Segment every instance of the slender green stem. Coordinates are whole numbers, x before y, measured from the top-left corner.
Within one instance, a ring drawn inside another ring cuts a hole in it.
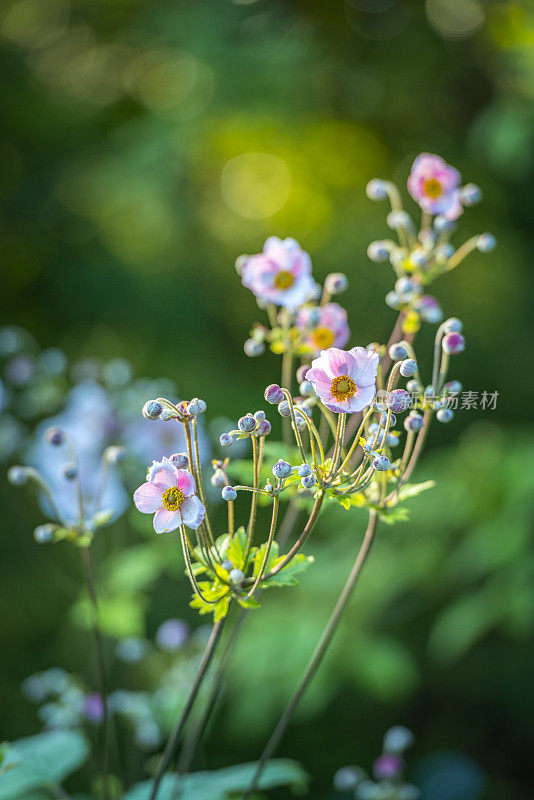
[[[164,774],[172,759],[178,741],[182,733],[210,664],[223,629],[224,620],[220,620],[214,624],[200,664],[192,686],[186,702],[164,749],[154,780],[149,800],[155,800]]]
[[[271,549],[275,536],[279,505],[279,497],[275,496],[273,499],[273,504],[271,524],[268,539],[266,545],[264,557],[257,575],[256,579],[246,597],[252,597],[264,576],[264,571],[269,558]]]
[[[103,784],[104,800],[108,800],[109,796],[108,776],[109,772],[108,754],[109,734],[108,696],[104,649],[99,620],[98,601],[91,556],[89,547],[81,547],[80,551],[92,610],[92,627],[95,645],[96,663],[103,713],[100,735],[101,767]]]
[[[250,609],[242,608],[225,645],[214,679],[204,711],[195,725],[189,729],[178,763],[177,771],[181,777],[188,772],[193,758],[220,693],[226,669],[230,656],[236,645],[244,624],[250,613]],[[299,513],[298,505],[295,498],[291,498],[284,516],[279,531],[278,541],[280,548],[284,547],[290,535]],[[257,593],[257,597],[261,595],[261,590]]]
[[[247,800],[258,787],[259,781],[267,762],[271,757],[276,749],[303,695],[314,676],[328,648],[338,626],[339,622],[351,596],[354,588],[372,544],[376,530],[377,520],[376,512],[371,510],[369,514],[369,520],[362,544],[359,550],[350,573],[340,595],[332,613],[322,633],[310,660],[296,689],[265,747],[261,756],[254,776],[250,786],[244,796],[243,800]]]

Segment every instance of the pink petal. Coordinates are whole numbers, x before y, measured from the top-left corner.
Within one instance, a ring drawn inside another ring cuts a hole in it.
[[[183,493],[185,497],[189,497],[195,493],[195,481],[193,475],[189,471],[185,470],[177,469],[176,474],[175,484]]]
[[[354,347],[350,352],[355,359],[356,369],[351,376],[355,381],[358,386],[369,386],[375,383],[379,364],[379,357],[377,353],[371,353],[362,347]]]
[[[347,401],[347,408],[345,409],[348,413],[352,413],[362,411],[363,409],[371,404],[375,396],[376,391],[374,385],[359,388],[354,397]]]
[[[184,524],[195,530],[199,527],[203,520],[205,515],[205,507],[196,495],[194,495],[185,499],[180,507],[181,512]]]
[[[133,496],[134,502],[138,510],[144,513],[153,513],[162,507],[162,495],[167,487],[163,484],[151,482],[146,482],[137,489]]]
[[[151,476],[151,481],[155,483],[163,484],[165,488],[169,488],[176,485],[176,476],[177,470],[173,467],[165,467],[158,470]]]
[[[353,355],[349,352],[336,348],[331,348],[321,353],[321,360],[324,359],[324,368],[328,375],[333,378],[343,375],[352,375],[356,368],[356,362]]]
[[[182,518],[180,510],[170,511],[164,508],[160,508],[154,515],[153,524],[156,533],[162,533],[174,531],[182,524]]]

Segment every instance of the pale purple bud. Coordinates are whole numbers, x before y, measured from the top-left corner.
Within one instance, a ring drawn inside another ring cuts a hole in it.
[[[387,190],[387,184],[382,180],[374,178],[367,184],[366,189],[367,196],[374,201],[380,201],[386,199],[388,195]]]
[[[189,459],[188,455],[184,452],[176,453],[170,456],[170,460],[177,469],[186,469],[189,465]]]
[[[388,457],[381,454],[377,454],[373,461],[373,466],[375,470],[380,471],[387,471],[390,467],[390,461]]]
[[[465,348],[465,339],[460,333],[452,332],[445,335],[442,341],[442,347],[444,352],[449,355],[454,355],[463,352]]]
[[[231,434],[227,433],[222,433],[220,436],[219,441],[221,446],[226,447],[230,446],[233,444],[234,440],[233,436]]]
[[[411,359],[407,359],[402,362],[400,369],[400,374],[404,377],[410,377],[414,375],[418,370],[417,364],[415,360]]]
[[[281,479],[287,478],[291,473],[292,469],[290,463],[281,459],[275,463],[272,469],[272,473],[276,478]]]
[[[348,288],[348,279],[346,275],[342,273],[330,273],[325,280],[325,287],[328,293],[335,295],[342,293]]]
[[[373,774],[377,780],[384,780],[398,777],[402,772],[405,766],[404,761],[401,757],[393,754],[385,753],[376,759],[373,766]]]
[[[395,389],[388,394],[386,402],[389,408],[395,413],[400,413],[407,410],[411,404],[411,399],[410,395],[406,390],[400,389]]]
[[[242,431],[248,433],[253,432],[256,428],[257,422],[252,414],[247,414],[239,419],[238,424],[238,428]]]
[[[495,237],[490,233],[484,233],[479,236],[477,242],[477,247],[480,252],[484,253],[489,252],[495,249],[497,243]]]
[[[454,415],[453,411],[449,408],[440,408],[437,412],[436,417],[439,422],[444,423],[448,423],[453,420]]]
[[[228,502],[235,501],[237,497],[237,491],[231,486],[226,486],[221,490],[221,495],[222,499]]]
[[[280,386],[276,384],[270,384],[265,390],[264,396],[266,401],[271,404],[277,404],[284,400],[284,394]]]
[[[142,411],[143,416],[148,419],[153,420],[158,418],[162,414],[163,408],[162,404],[156,400],[148,400],[144,405]]]

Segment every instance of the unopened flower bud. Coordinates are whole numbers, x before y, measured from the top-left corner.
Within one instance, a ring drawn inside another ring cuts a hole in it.
[[[228,559],[227,559],[223,561],[221,565],[223,569],[227,570],[229,573],[234,567],[234,565],[232,561]]]
[[[419,388],[417,380],[411,380],[407,382],[406,387],[407,390],[410,394],[417,393]]]
[[[390,780],[399,777],[405,766],[404,761],[400,756],[392,754],[386,753],[378,757],[375,761],[373,767],[373,774],[377,780]]]
[[[451,258],[455,251],[455,249],[453,245],[449,243],[445,243],[436,248],[435,255],[436,262],[440,264],[444,264]]]
[[[424,423],[423,417],[419,414],[415,412],[411,412],[404,420],[404,426],[407,431],[417,431],[421,429]]]
[[[46,430],[45,435],[45,439],[47,443],[53,446],[58,446],[62,445],[65,439],[65,435],[63,430],[58,427],[51,427]]]
[[[277,404],[284,400],[284,394],[280,386],[276,384],[270,384],[265,390],[264,396],[266,401],[271,404]]]
[[[388,457],[381,454],[377,454],[373,461],[373,466],[375,470],[380,471],[387,471],[390,467],[390,461]]]
[[[435,230],[439,233],[451,233],[455,231],[457,227],[455,220],[450,220],[443,216],[439,215],[435,217],[433,224]]]
[[[241,275],[244,268],[248,259],[248,255],[241,255],[236,259],[235,264],[236,272],[240,275]]]
[[[427,254],[422,249],[418,249],[413,251],[410,255],[409,259],[410,263],[413,267],[422,267],[426,265],[428,261]]]
[[[9,468],[7,475],[8,480],[11,484],[17,486],[21,486],[27,482],[29,475],[27,467],[16,465]]]
[[[36,542],[40,544],[48,543],[52,541],[54,537],[54,533],[57,528],[57,526],[51,523],[47,523],[39,525],[35,529],[33,535]]]
[[[463,387],[461,381],[454,380],[449,382],[445,383],[443,388],[447,394],[453,393],[455,394],[461,392]]]
[[[386,443],[388,447],[392,448],[398,446],[398,445],[400,441],[399,435],[395,433],[388,433],[386,437]]]
[[[311,489],[316,483],[316,479],[314,475],[312,473],[301,478],[301,484],[304,489]]]
[[[414,735],[409,729],[400,725],[396,725],[385,732],[383,745],[385,752],[392,753],[402,753],[412,745],[414,740]]]
[[[465,350],[465,339],[459,332],[452,332],[445,335],[442,341],[442,347],[444,352],[449,355],[459,354]]]
[[[308,463],[303,463],[297,468],[297,472],[300,477],[302,478],[307,476],[311,474],[312,470]]]
[[[461,333],[463,329],[463,323],[457,318],[448,318],[443,324],[443,329],[445,333],[449,333],[454,332]]]
[[[170,460],[177,469],[186,469],[189,465],[189,459],[188,455],[184,452],[175,453],[170,456]]]
[[[290,405],[288,401],[285,398],[283,401],[278,404],[278,410],[281,416],[285,417],[289,417],[291,413],[290,409]]]
[[[495,249],[497,243],[495,237],[490,233],[484,233],[479,236],[477,242],[477,247],[480,252],[484,253],[489,252]]]
[[[460,198],[463,205],[467,207],[470,207],[480,202],[482,198],[482,191],[475,183],[470,183],[460,188]]]
[[[382,180],[376,178],[369,181],[366,187],[366,193],[369,198],[374,201],[380,201],[386,199],[388,195],[387,190],[387,184]]]
[[[401,301],[398,294],[394,291],[389,291],[385,298],[386,304],[391,308],[395,310],[400,309]]]
[[[439,422],[443,423],[447,423],[453,420],[454,415],[453,411],[449,408],[440,408],[437,412],[436,417]]]
[[[250,338],[245,341],[244,346],[244,350],[247,356],[251,357],[255,357],[261,355],[265,350],[265,346],[263,342],[257,341],[254,339]]]
[[[344,292],[348,287],[348,279],[346,275],[342,273],[330,273],[325,280],[325,287],[327,292],[332,295],[336,295]]]
[[[62,468],[62,473],[64,477],[68,480],[74,480],[78,475],[78,470],[76,464],[72,463],[67,463]]]
[[[188,414],[192,416],[196,416],[201,414],[205,412],[207,407],[205,401],[201,399],[197,398],[193,398],[187,407]]]
[[[379,424],[375,422],[372,422],[369,426],[368,430],[369,434],[374,436],[378,432],[379,428]]]
[[[398,413],[405,411],[411,406],[411,398],[409,393],[402,389],[395,389],[388,394],[387,399],[387,405],[393,412]]]
[[[154,420],[161,416],[163,410],[163,406],[159,401],[155,400],[148,400],[144,405],[142,411],[143,416],[147,419]]]
[[[403,343],[399,342],[391,345],[389,349],[389,355],[392,360],[397,361],[401,361],[406,359],[410,356],[406,347]]]
[[[260,422],[265,420],[266,419],[266,415],[264,411],[263,410],[259,410],[255,412],[254,413],[254,417],[256,421]]]
[[[292,469],[290,463],[281,459],[275,463],[272,469],[272,473],[276,478],[281,479],[287,478],[291,473]]]
[[[430,295],[423,295],[414,300],[414,308],[424,321],[433,324],[439,323],[444,315],[437,299]]]
[[[248,433],[253,432],[256,428],[257,422],[252,414],[247,414],[239,419],[238,424],[238,428],[242,431]]]
[[[303,397],[307,397],[314,396],[315,393],[311,382],[305,380],[305,381],[301,382],[299,388],[300,393]]]
[[[302,383],[305,379],[306,375],[310,368],[310,364],[302,364],[296,371],[296,377],[298,384]]]
[[[380,425],[385,428],[387,424],[388,418],[388,417],[387,413],[383,413],[381,416],[380,421]],[[397,421],[395,415],[392,413],[390,416],[389,424],[391,428],[395,427]]]
[[[242,570],[238,569],[234,569],[229,572],[229,577],[231,581],[234,585],[238,585],[242,584],[245,576]]]
[[[268,436],[271,432],[271,423],[266,419],[260,421],[256,430],[256,436]]]
[[[222,499],[229,502],[236,500],[237,496],[237,491],[231,486],[225,486],[221,492]]]
[[[234,441],[234,439],[232,435],[228,433],[222,433],[220,436],[219,441],[221,446],[223,447],[227,447],[232,445]]]
[[[391,229],[404,228],[409,228],[414,226],[409,215],[406,211],[400,210],[398,211],[391,211],[387,216],[386,220],[388,225]]]
[[[367,250],[367,254],[370,260],[377,263],[386,261],[389,255],[389,251],[387,247],[383,241],[374,241],[369,244]]]
[[[417,373],[418,367],[416,361],[412,359],[406,359],[401,363],[400,370],[400,374],[404,377],[410,377]]]

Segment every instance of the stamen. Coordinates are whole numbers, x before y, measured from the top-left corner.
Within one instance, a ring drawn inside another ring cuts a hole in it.
[[[430,178],[424,182],[424,192],[429,198],[436,199],[440,197],[443,191],[442,185],[440,181],[434,178]]]
[[[324,350],[329,349],[333,345],[335,337],[332,331],[328,328],[324,326],[318,326],[313,330],[312,337],[314,344],[319,348]]]
[[[290,271],[282,270],[275,276],[274,283],[276,288],[284,290],[290,288],[293,284],[295,279],[293,274]]]
[[[352,398],[357,393],[357,387],[353,379],[346,375],[341,375],[333,379],[331,386],[331,392],[337,401],[342,401]]]
[[[169,511],[177,511],[185,499],[183,492],[176,487],[170,487],[162,494],[162,505]]]

